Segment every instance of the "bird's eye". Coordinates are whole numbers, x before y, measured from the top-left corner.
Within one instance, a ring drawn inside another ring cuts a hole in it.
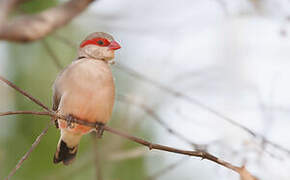
[[[89,40],[83,42],[80,46],[82,48],[87,45],[97,45],[103,47],[105,47],[110,45],[110,41],[105,38],[101,38],[100,37],[96,38]]]
[[[101,45],[105,45],[104,44],[103,40],[99,40],[98,39],[97,44]]]
[[[96,45],[104,47],[109,45],[111,43],[105,38],[96,38],[92,40],[94,41]]]

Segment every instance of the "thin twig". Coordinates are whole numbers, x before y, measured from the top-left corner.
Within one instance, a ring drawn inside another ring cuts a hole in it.
[[[10,111],[6,112],[2,112],[2,114],[0,111],[0,116],[12,115],[23,114],[38,115],[46,115],[46,116],[50,114],[49,112],[45,112],[41,111],[43,112],[28,111]]]
[[[7,85],[11,87],[20,93],[28,98],[32,101],[37,104],[43,108],[48,111],[52,111],[49,108],[37,99],[32,96],[23,90],[16,86],[16,85],[5,78],[1,76],[0,75],[0,80],[7,84]]]
[[[167,86],[159,82],[149,78],[139,73],[128,67],[122,66],[124,65],[117,64],[117,67],[121,70],[127,73],[133,77],[143,81],[149,83],[162,90],[174,96],[174,97],[182,99],[207,111],[222,119],[239,128],[246,132],[250,135],[255,138],[259,138],[264,142],[288,154],[290,154],[290,150],[280,145],[269,140],[262,135],[255,132],[243,125],[230,118],[218,111],[205,104],[194,98]]]
[[[227,4],[222,0],[217,0],[215,1],[219,4],[223,11],[226,16],[230,15],[229,14],[227,7]]]
[[[54,33],[51,37],[57,40],[58,40],[66,45],[68,45],[70,48],[75,49],[76,49],[77,46],[78,45],[67,38],[64,37],[58,34]]]
[[[62,70],[63,68],[62,64],[61,66],[61,61],[59,59],[55,54],[51,48],[51,47],[46,40],[42,40],[42,43],[45,49],[53,61],[54,65],[59,69],[57,70]]]
[[[161,170],[146,178],[144,179],[149,180],[155,180],[161,176],[172,170],[176,168],[182,164],[187,160],[189,159],[187,158],[183,158],[179,160],[178,161],[171,164],[162,169]]]
[[[205,150],[206,146],[207,145],[201,145],[194,142],[190,140],[186,137],[178,132],[172,128],[151,108],[145,104],[141,102],[134,100],[134,99],[127,96],[118,94],[117,99],[124,102],[136,105],[142,109],[149,115],[165,129],[168,133],[173,135],[191,146],[193,146],[193,148],[201,150]]]
[[[29,156],[32,152],[37,146],[40,142],[42,138],[47,132],[49,128],[50,128],[53,123],[51,121],[47,126],[36,139],[30,148],[19,161],[15,167],[11,170],[9,174],[5,179],[5,180],[9,180],[16,172],[22,165],[23,163]]]
[[[97,146],[97,142],[96,133],[94,133],[92,134],[93,140],[93,149],[92,153],[94,154],[95,170],[96,180],[103,180],[103,177],[101,165],[101,159],[99,154],[100,154],[99,150]]]
[[[121,151],[120,152],[116,152],[112,153],[107,160],[112,161],[119,161],[131,159],[137,158],[145,156],[146,153],[148,153],[148,151],[142,147],[140,146],[141,147],[137,147],[133,149]]]
[[[122,132],[107,126],[105,126],[104,129],[105,130],[111,133],[122,137],[128,139],[137,143],[148,147],[150,151],[151,150],[153,149],[157,150],[166,151],[168,152],[180,154],[192,156],[199,157],[203,159],[206,159],[221,165],[227,168],[231,169],[236,172],[238,172],[240,168],[241,167],[235,166],[214,156],[206,152],[202,151],[191,151],[179,149],[168,146],[158,144],[154,144],[150,142],[145,140],[138,137],[132,136],[124,132]]]

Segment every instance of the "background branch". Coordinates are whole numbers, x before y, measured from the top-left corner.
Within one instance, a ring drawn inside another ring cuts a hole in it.
[[[124,102],[135,105],[142,109],[164,128],[168,133],[173,135],[191,146],[196,149],[203,150],[205,150],[207,145],[204,145],[198,144],[194,142],[187,138],[183,135],[172,128],[162,119],[158,115],[152,108],[143,103],[139,101],[137,101],[132,98],[128,96],[118,94],[117,99]]]
[[[46,40],[42,40],[43,47],[45,48],[49,56],[53,58],[50,58],[54,61],[53,62],[57,68],[58,70],[62,70],[63,68],[63,67],[60,60],[59,59],[55,54],[52,49],[51,47]]]
[[[82,12],[87,8],[89,4],[95,0],[71,0],[56,7],[50,8],[37,14],[33,15],[22,16],[12,20],[8,23],[3,24],[0,30],[0,39],[5,40],[11,41],[24,42],[33,41],[44,37],[55,30],[71,21],[71,20]],[[14,6],[10,5],[10,10]],[[6,18],[6,16],[3,17]]]
[[[250,135],[255,138],[261,139],[263,143],[269,144],[270,145],[277,149],[286,153],[290,156],[290,150],[284,147],[283,146],[269,140],[262,135],[257,133],[245,126],[230,118],[218,111],[201,102],[195,98],[173,89],[155,80],[149,78],[145,76],[126,66],[121,65],[117,63],[117,67],[122,71],[127,73],[133,77],[148,83],[174,96],[174,97],[182,99],[207,111],[226,121],[231,124],[241,129]]]
[[[178,161],[171,164],[170,164],[164,168],[160,170],[152,175],[146,178],[146,180],[155,180],[159,178],[161,176],[172,170],[176,168],[186,161],[187,160],[188,160],[187,158],[183,158],[179,160]]]
[[[5,180],[9,180],[16,172],[22,165],[25,160],[29,157],[32,152],[37,146],[40,142],[43,136],[47,133],[48,130],[52,125],[54,123],[50,122],[47,126],[36,139],[29,150],[25,153],[23,157],[21,158],[17,164],[11,171],[7,177],[6,176]]]

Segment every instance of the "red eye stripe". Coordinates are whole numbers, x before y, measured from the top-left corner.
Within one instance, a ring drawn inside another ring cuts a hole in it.
[[[110,44],[110,43],[107,39],[103,38],[93,38],[95,39],[88,40],[83,42],[80,46],[82,48],[87,45],[91,45],[89,44],[93,45],[104,46],[102,47],[107,46],[111,45]]]

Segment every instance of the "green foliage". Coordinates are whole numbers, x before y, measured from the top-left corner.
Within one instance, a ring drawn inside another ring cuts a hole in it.
[[[29,13],[36,13],[41,11],[50,7],[52,7],[58,4],[58,1],[56,0],[31,0],[21,4],[20,7],[19,7],[22,12]]]

